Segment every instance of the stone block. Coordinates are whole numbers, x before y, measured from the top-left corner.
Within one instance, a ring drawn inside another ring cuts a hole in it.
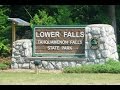
[[[89,50],[89,58],[92,59],[96,59],[96,55],[94,50]]]
[[[28,43],[24,42],[23,44],[23,48],[26,48],[24,49],[28,48],[29,48],[29,47]]]
[[[19,50],[20,46],[15,46],[15,49]]]
[[[99,35],[100,33],[100,28],[95,26],[96,27],[92,27],[91,34],[94,35]]]
[[[18,69],[18,64],[16,63],[12,64],[11,63],[11,68],[14,69]]]
[[[85,32],[86,34],[90,33],[91,29],[90,27],[85,27]]]
[[[88,58],[88,50],[85,50],[85,57]]]
[[[104,43],[105,43],[106,39],[107,38],[101,37],[100,36],[100,40],[99,38],[101,44]]]
[[[24,63],[22,66],[23,69],[29,69],[30,65],[29,67],[29,63]]]
[[[108,50],[104,50],[100,53],[102,53],[102,57],[105,58],[110,57],[110,51]]]
[[[90,49],[90,47],[89,42],[85,42],[85,49]]]
[[[95,64],[99,64],[100,63],[99,59],[97,59],[94,61]]]
[[[100,59],[101,57],[101,52],[98,50],[96,50],[96,58]]]
[[[102,44],[100,44],[99,47],[100,50],[103,50],[104,49],[104,45]]]

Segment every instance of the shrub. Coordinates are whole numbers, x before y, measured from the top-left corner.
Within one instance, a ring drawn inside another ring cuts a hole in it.
[[[38,10],[38,14],[37,12],[31,21],[30,19],[31,28],[33,25],[52,25],[56,24],[56,19],[54,17],[50,16],[49,16],[47,12],[43,10],[42,11]]]
[[[4,70],[8,69],[8,66],[6,64],[0,63],[0,70]]]
[[[11,63],[12,63],[11,58],[7,57],[8,58],[0,58],[0,63],[4,64],[8,66],[10,69]]]
[[[120,45],[118,43],[117,48],[117,49],[119,57],[120,59]]]
[[[100,64],[91,65],[87,65],[76,67],[67,67],[63,69],[63,72],[66,73],[120,73],[120,62],[115,61],[111,59],[109,60],[104,64],[100,65]]]
[[[95,65],[92,67],[93,73],[107,73],[109,71],[110,67],[110,65],[104,65],[106,64],[101,65],[97,64],[99,65]]]
[[[92,73],[92,69],[91,71],[92,67],[91,69],[92,65],[86,65],[84,66],[83,66],[79,68],[81,72],[82,73],[86,73],[84,72],[88,73]]]
[[[80,70],[78,68],[80,67],[73,67],[75,68],[71,67],[67,66],[69,67],[65,67],[63,70],[63,72],[68,73],[76,73]]]

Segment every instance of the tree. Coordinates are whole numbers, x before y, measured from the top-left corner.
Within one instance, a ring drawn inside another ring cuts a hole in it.
[[[111,24],[114,28],[115,34],[117,37],[117,33],[116,20],[115,9],[115,5],[108,5],[109,12],[109,16],[111,20]]]
[[[63,6],[58,6],[57,8],[57,12],[55,13],[55,17],[57,21],[57,24],[60,25],[70,25],[74,24],[74,23],[71,17],[72,13],[71,14],[72,8],[71,10],[70,6],[66,5],[61,5]]]
[[[56,21],[54,17],[53,19],[53,17],[48,15],[48,13],[44,10],[40,11],[39,9],[37,15],[36,13],[32,20],[30,20],[31,26],[34,25],[51,25],[56,24]]]
[[[11,38],[10,40],[11,37],[11,35],[10,32],[11,34],[10,30],[10,26],[8,24],[8,19],[7,21],[8,16],[6,15],[9,10],[9,9],[2,6],[0,6],[0,56],[3,55],[5,55],[9,53],[10,55],[10,44]]]

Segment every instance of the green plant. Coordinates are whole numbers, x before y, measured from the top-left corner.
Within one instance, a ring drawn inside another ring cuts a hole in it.
[[[32,27],[34,25],[51,25],[56,24],[56,22],[55,17],[54,19],[51,15],[50,17],[47,12],[43,10],[41,12],[39,9],[37,14],[35,14],[35,15],[31,21],[30,20],[31,26]]]
[[[117,45],[117,49],[119,57],[120,57],[120,45]]]
[[[13,62],[6,60],[8,61],[4,61],[3,64],[7,65],[9,69],[11,67],[11,63]]]
[[[76,73],[80,72],[80,71],[79,67],[73,67],[67,66],[69,67],[65,67],[63,70],[63,72],[68,73]]]
[[[8,69],[8,65],[1,63],[0,64],[0,70],[4,70]]]
[[[8,8],[0,7],[0,56],[6,57],[10,55],[10,45],[11,37],[10,33],[12,32],[10,32],[11,26],[9,26],[8,20],[8,16],[6,15],[9,10]]]
[[[12,62],[10,57],[6,57],[8,58],[0,58],[0,63],[7,65],[9,69],[11,66],[11,64]]]
[[[0,56],[7,57],[9,56],[11,52],[11,48],[8,46],[2,43],[0,43]]]
[[[72,10],[69,6],[65,5],[67,6],[62,6],[58,7],[58,13],[55,13],[55,17],[57,21],[58,24],[61,25],[71,25],[75,24],[72,19],[71,17],[72,13],[71,14]]]
[[[120,62],[114,61],[116,60],[109,59],[106,63],[101,65],[101,64],[87,65],[76,67],[68,67],[64,68],[63,72],[66,73],[120,73]]]

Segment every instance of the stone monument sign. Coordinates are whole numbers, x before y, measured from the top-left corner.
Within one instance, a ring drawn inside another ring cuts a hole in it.
[[[81,26],[64,26],[58,25],[60,26],[35,26],[33,29],[33,38],[31,39],[26,39],[18,40],[14,42],[13,41],[12,60],[15,63],[11,65],[13,69],[14,68],[34,68],[34,64],[32,60],[30,63],[26,62],[25,58],[28,57],[60,57],[58,56],[65,57],[78,57],[78,60],[68,61],[62,61],[58,60],[52,61],[42,61],[40,66],[39,67],[39,68],[46,69],[61,69],[67,66],[72,66],[70,67],[76,66],[80,66],[86,64],[103,64],[110,58],[114,60],[118,61],[118,54],[117,50],[116,39],[114,31],[114,29],[111,25],[105,24],[91,24],[93,25],[88,25],[83,27]],[[81,59],[81,55],[85,60],[86,61],[82,61]]]

